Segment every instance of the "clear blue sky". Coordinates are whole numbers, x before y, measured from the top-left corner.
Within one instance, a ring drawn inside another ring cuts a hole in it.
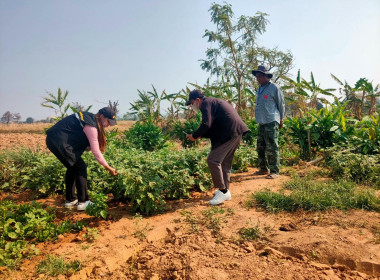
[[[205,58],[205,51],[208,46],[206,38],[202,38],[205,29],[213,28],[208,10],[213,2],[222,3],[222,1],[148,0],[135,1],[129,0],[26,0],[0,0],[0,116],[8,110],[20,113],[24,121],[28,117],[42,119],[54,114],[52,110],[39,106],[46,91],[56,93],[58,87],[69,92],[69,101],[87,105],[92,104],[94,113],[109,100],[119,100],[121,115],[130,109],[129,103],[137,98],[137,89],[150,91],[152,83],[160,92],[165,89],[168,93],[177,92],[186,86],[188,82],[203,84],[210,75],[201,69],[199,59]],[[330,76],[330,72],[352,84],[363,76],[380,84],[380,0],[316,0],[274,0],[270,1],[254,0],[235,0],[231,2],[235,16],[252,15],[259,11],[268,13],[270,23],[265,34],[260,38],[261,44],[267,47],[277,46],[282,50],[291,50],[295,57],[294,75],[299,68],[303,77],[308,79],[312,70],[317,81],[323,88],[338,87]]]

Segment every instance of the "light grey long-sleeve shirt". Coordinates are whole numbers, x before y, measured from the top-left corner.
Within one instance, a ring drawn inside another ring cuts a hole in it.
[[[285,115],[285,104],[283,94],[281,90],[278,86],[270,82],[265,85],[259,87],[258,93],[256,99],[256,105],[255,114],[256,122],[260,124],[265,124],[270,123],[274,121],[279,122],[284,119]]]

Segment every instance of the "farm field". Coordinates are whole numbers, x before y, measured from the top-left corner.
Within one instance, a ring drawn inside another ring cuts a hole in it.
[[[21,147],[29,148],[34,150],[36,149],[47,150],[45,141],[46,137],[44,133],[44,129],[46,129],[53,124],[47,123],[19,124],[12,123],[10,124],[6,124],[0,123],[0,150],[11,149],[17,149]],[[118,121],[116,128],[121,132],[128,130],[135,122],[133,121]]]
[[[258,169],[250,167],[247,172],[240,172],[232,175],[231,191],[233,199],[217,207],[210,207],[207,202],[213,195],[213,190],[192,191],[188,199],[167,200],[167,212],[148,216],[136,214],[131,204],[114,199],[110,194],[108,198],[108,216],[105,220],[72,210],[64,209],[62,203],[64,199],[60,193],[41,198],[34,190],[27,190],[20,193],[2,192],[0,196],[1,201],[11,200],[19,205],[36,201],[45,207],[53,207],[56,212],[55,224],[65,221],[87,223],[79,231],[60,234],[57,238],[35,244],[40,253],[22,261],[22,265],[15,269],[0,267],[0,278],[5,279],[78,279],[281,279],[380,279],[380,213],[375,211],[359,210],[344,210],[312,211],[298,210],[294,212],[268,212],[257,205],[248,204],[252,193],[268,190],[279,193],[284,185],[292,181],[296,175],[302,180],[316,180],[322,183],[326,180],[322,175],[326,173],[323,168],[309,165],[302,162],[298,165],[283,168],[283,176],[275,180],[268,180],[251,174]],[[51,255],[60,257],[67,263],[78,261],[81,265],[76,271],[53,276],[38,269],[42,261]],[[44,138],[42,133],[20,133],[31,138],[24,143],[32,144],[31,140],[40,135],[34,145],[42,145]],[[12,142],[6,148],[17,148],[23,142]],[[1,133],[2,136],[14,133]],[[30,148],[35,150],[36,146],[31,145]],[[379,197],[379,189],[375,192]]]
[[[89,280],[93,279],[130,280],[380,280],[380,82],[379,54],[380,1],[363,1],[358,5],[341,1],[278,1],[269,4],[263,1],[197,1],[107,1],[33,1],[5,1],[0,1],[0,100],[0,280]]]

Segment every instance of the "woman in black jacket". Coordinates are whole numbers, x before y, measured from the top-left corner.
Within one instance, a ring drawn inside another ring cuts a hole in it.
[[[65,208],[71,208],[77,205],[77,210],[84,211],[88,205],[92,204],[88,197],[87,180],[87,167],[81,156],[85,150],[91,150],[98,162],[102,165],[113,175],[118,175],[117,171],[108,165],[102,154],[106,149],[106,140],[104,128],[116,124],[116,115],[114,110],[109,107],[104,107],[95,115],[88,112],[80,112],[69,116],[59,121],[47,131],[46,143],[48,148],[67,169],[65,177],[66,195]],[[77,195],[75,195],[75,187],[77,191]]]

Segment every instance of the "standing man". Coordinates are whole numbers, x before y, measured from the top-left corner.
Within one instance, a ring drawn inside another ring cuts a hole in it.
[[[202,137],[211,139],[211,150],[207,159],[213,182],[215,188],[219,188],[215,192],[214,196],[210,201],[210,205],[217,205],[229,200],[231,200],[231,194],[229,189],[231,168],[234,154],[240,144],[243,134],[249,131],[247,125],[243,122],[235,109],[227,102],[217,98],[209,97],[205,97],[203,93],[199,90],[192,90],[189,95],[189,99],[186,104],[187,106],[191,105],[194,111],[202,110],[202,122],[199,128],[192,134],[186,134],[188,140],[195,141]]]
[[[252,73],[256,78],[259,84],[259,87],[256,99],[256,107],[255,114],[256,122],[259,124],[257,142],[257,148],[260,170],[254,173],[254,175],[267,175],[266,179],[276,179],[279,175],[279,168],[280,162],[278,141],[279,135],[279,131],[283,126],[283,121],[285,114],[285,105],[282,91],[279,87],[270,81],[273,75],[263,66],[259,66],[257,70],[253,70]]]

